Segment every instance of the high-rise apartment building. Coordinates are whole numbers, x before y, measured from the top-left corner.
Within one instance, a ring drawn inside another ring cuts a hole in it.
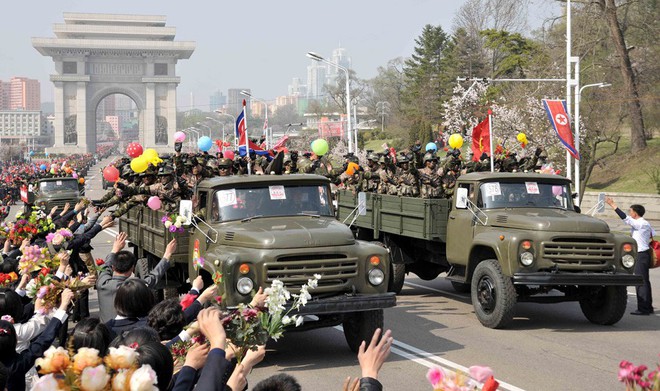
[[[303,85],[301,78],[295,77],[292,80],[292,85],[291,83],[288,87],[288,96],[299,96],[303,97],[307,96],[307,87],[304,83]]]
[[[228,89],[227,100],[227,113],[234,116],[238,115],[242,109],[242,102],[245,98],[247,108],[250,108],[250,98],[239,93],[244,90],[249,93],[252,90],[243,88],[234,88],[232,89]]]
[[[225,96],[221,91],[217,91],[209,97],[210,109],[209,107],[210,111],[212,111],[218,109],[222,109],[226,104],[227,106],[227,96]]]
[[[352,68],[351,67],[351,58],[346,55],[346,49],[340,47],[333,50],[331,59],[329,60],[340,65],[348,69]],[[339,76],[345,77],[344,71],[343,71],[336,67],[332,66],[328,66],[327,78],[326,79],[326,84],[336,85]]]
[[[0,110],[9,110],[10,100],[10,87],[11,83],[7,82],[0,81]]]
[[[324,87],[326,81],[327,69],[326,65],[316,61],[312,60],[311,64],[307,68],[307,97],[310,99],[322,99],[325,95]]]
[[[26,77],[14,77],[10,79],[10,98],[9,109],[12,110],[40,111],[41,107],[40,84],[38,80],[25,78]]]

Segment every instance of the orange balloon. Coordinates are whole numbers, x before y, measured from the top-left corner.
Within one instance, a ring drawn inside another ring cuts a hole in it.
[[[79,178],[79,180],[78,180],[80,184],[84,184],[85,183],[85,179],[83,178]]]
[[[359,165],[353,162],[349,162],[347,166],[346,173],[349,176],[353,176],[359,169]]]

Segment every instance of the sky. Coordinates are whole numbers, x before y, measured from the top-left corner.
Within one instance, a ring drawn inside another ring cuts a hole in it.
[[[192,91],[196,108],[208,110],[209,96],[220,89],[225,95],[228,88],[250,88],[254,97],[271,102],[278,96],[287,95],[287,87],[294,77],[306,78],[306,67],[312,61],[304,55],[310,50],[329,58],[334,48],[344,47],[352,60],[352,68],[360,79],[376,77],[378,67],[386,65],[391,58],[409,57],[425,24],[441,25],[445,31],[451,32],[455,13],[466,0],[334,0],[330,1],[280,0],[227,1],[115,0],[110,1],[88,0],[41,0],[37,1],[13,1],[3,6],[3,14],[12,16],[3,18],[0,28],[0,80],[6,81],[14,75],[41,80],[42,102],[53,101],[53,88],[48,76],[55,72],[51,57],[42,57],[31,45],[31,37],[53,37],[52,24],[63,23],[63,12],[166,15],[167,26],[176,27],[176,41],[196,41],[196,49],[190,59],[178,61],[176,71],[181,80],[177,90],[178,110],[187,110],[191,104],[190,96]],[[533,0],[529,20],[531,27],[540,26],[544,18],[560,13],[556,1]]]

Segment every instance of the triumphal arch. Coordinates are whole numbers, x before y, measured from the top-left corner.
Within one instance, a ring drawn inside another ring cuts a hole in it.
[[[160,151],[170,150],[173,145],[173,135],[176,131],[176,88],[181,79],[176,76],[175,67],[179,59],[189,59],[197,45],[193,41],[174,41],[175,28],[166,26],[166,16],[74,13],[64,13],[64,23],[54,24],[55,38],[32,38],[32,46],[43,55],[52,57],[55,64],[55,73],[49,77],[54,84],[55,142],[49,153],[68,153],[94,152],[96,148],[96,108],[101,100],[111,94],[125,94],[135,102],[139,114],[140,140],[124,140],[140,142],[145,148],[154,148]]]

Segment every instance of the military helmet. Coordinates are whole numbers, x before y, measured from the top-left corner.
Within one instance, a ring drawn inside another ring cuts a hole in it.
[[[217,159],[213,158],[214,159],[210,159],[206,162],[206,166],[212,169],[217,169],[218,165],[218,163]]]
[[[139,177],[153,176],[157,175],[157,170],[154,166],[150,165],[149,165],[147,169],[139,174]]]
[[[377,162],[379,160],[378,155],[372,152],[368,154],[367,160]]]
[[[386,164],[387,162],[386,158],[385,156],[381,156],[378,160],[378,163],[381,164]]]
[[[218,159],[217,164],[218,168],[225,168],[233,166],[233,162],[231,159],[227,158],[220,158],[222,159]]]
[[[399,155],[401,156],[397,157],[397,164],[409,163],[410,162],[409,158],[405,155]]]
[[[164,165],[159,168],[158,171],[157,175],[159,176],[163,176],[170,175],[174,174],[174,168],[168,165]]]
[[[428,161],[438,161],[437,156],[434,155],[436,154],[430,153],[426,153],[424,156],[423,160],[425,164]]]

